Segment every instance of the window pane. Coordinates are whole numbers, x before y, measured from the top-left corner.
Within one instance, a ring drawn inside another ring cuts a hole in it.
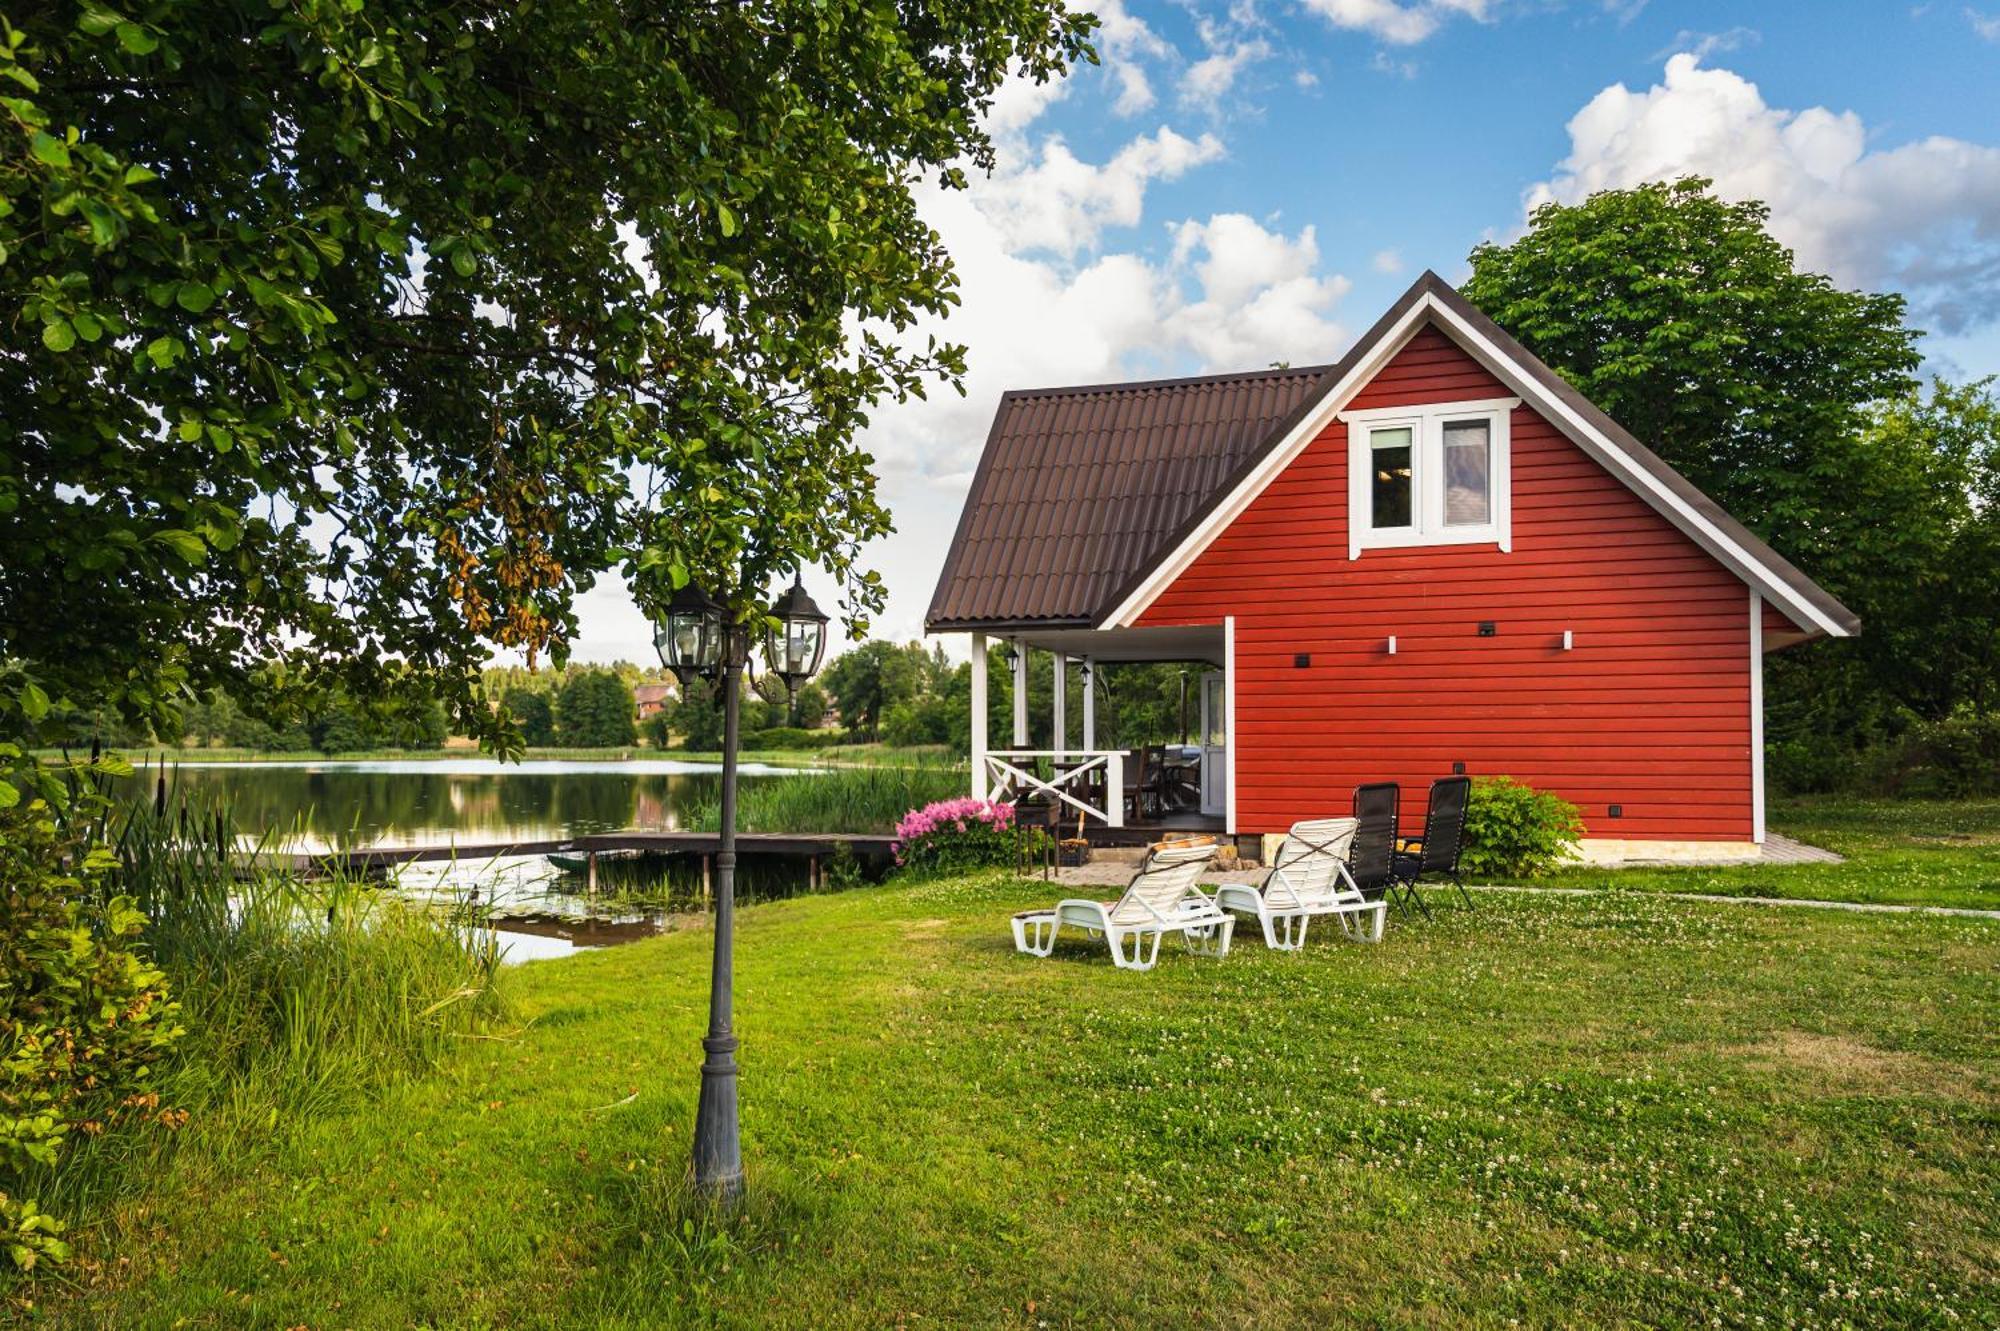
[[[1375,528],[1406,528],[1412,526],[1412,471],[1413,433],[1409,426],[1371,431],[1372,494],[1371,525]]]
[[[1445,521],[1447,525],[1482,525],[1491,522],[1491,491],[1489,421],[1448,421],[1444,427],[1444,449]]]

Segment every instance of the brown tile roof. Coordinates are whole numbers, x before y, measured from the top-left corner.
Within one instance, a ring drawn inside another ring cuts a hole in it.
[[[1049,627],[1089,625],[1114,592],[1165,554],[1182,528],[1269,439],[1275,427],[1306,399],[1328,367],[1314,366],[1149,382],[1009,392],[1003,396],[925,623],[932,631],[1031,622]]]

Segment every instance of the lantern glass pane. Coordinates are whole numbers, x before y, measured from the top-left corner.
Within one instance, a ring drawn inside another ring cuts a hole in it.
[[[803,675],[811,672],[817,659],[823,626],[813,621],[793,621],[788,626],[786,660],[785,669],[790,673]]]

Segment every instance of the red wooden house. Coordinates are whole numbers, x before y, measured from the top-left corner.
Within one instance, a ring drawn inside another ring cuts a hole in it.
[[[1394,778],[1415,820],[1431,779],[1454,772],[1502,774],[1560,793],[1581,808],[1593,858],[1755,855],[1764,836],[1761,677],[1765,651],[1859,631],[1856,617],[1692,486],[1436,276],[1426,273],[1336,365],[1005,394],[926,620],[929,631],[973,633],[975,793],[1047,782],[1098,824],[1125,825],[1132,759],[1097,749],[1090,687],[1077,733],[1057,696],[1053,751],[1028,752],[1024,690],[1017,689],[1013,747],[991,745],[985,732],[985,639],[1010,639],[1020,669],[1033,649],[1053,652],[1059,671],[1114,661],[1202,661],[1199,749],[1186,755],[1200,802],[1184,819],[1236,834],[1277,833],[1297,819],[1345,812],[1355,784]]]

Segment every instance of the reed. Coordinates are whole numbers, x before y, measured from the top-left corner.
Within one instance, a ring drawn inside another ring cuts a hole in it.
[[[495,938],[469,906],[439,909],[413,904],[351,876],[306,877],[258,848],[238,848],[227,807],[168,797],[164,783],[154,803],[122,806],[101,829],[119,859],[109,888],[134,899],[149,919],[144,942],[165,971],[184,1031],[159,1086],[164,1102],[189,1114],[177,1138],[116,1136],[88,1143],[56,1176],[32,1180],[51,1208],[84,1217],[109,1193],[135,1186],[169,1146],[194,1167],[228,1168],[228,1161],[269,1146],[274,1135],[427,1071],[463,1037],[505,1015]]]
[[[961,765],[919,763],[895,766],[830,768],[743,783],[738,796],[738,830],[749,832],[786,833],[889,833],[903,814],[937,800],[963,795],[967,787],[966,769]],[[716,830],[720,823],[718,804],[704,800],[686,810],[686,825],[695,830]]]

